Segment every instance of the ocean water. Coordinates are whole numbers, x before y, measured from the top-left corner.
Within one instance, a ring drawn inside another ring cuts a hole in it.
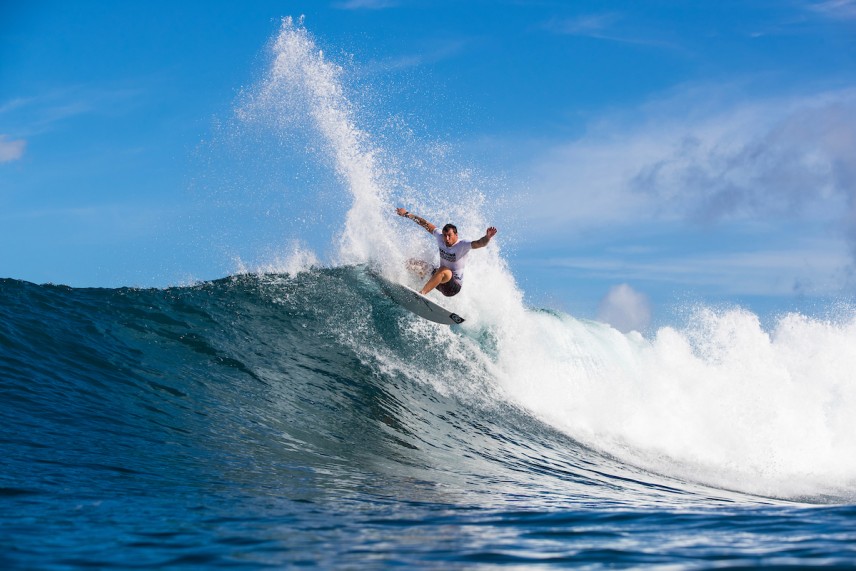
[[[832,319],[787,313],[768,324],[746,309],[689,308],[685,321],[648,332],[623,334],[607,325],[531,306],[503,258],[503,234],[471,256],[462,294],[443,302],[468,320],[460,326],[440,327],[415,318],[384,295],[373,273],[406,282],[405,260],[433,255],[425,232],[394,217],[394,206],[404,204],[432,219],[454,211],[459,228],[480,231],[488,225],[490,198],[471,177],[460,177],[447,193],[410,184],[426,172],[377,144],[348,96],[347,70],[328,60],[303,25],[288,18],[270,45],[270,65],[262,78],[242,93],[235,120],[283,134],[283,150],[296,129],[322,153],[343,189],[344,231],[330,236],[334,254],[326,259],[299,243],[283,258],[246,266],[223,279],[161,289],[76,288],[0,280],[0,567],[14,569],[274,567],[471,569],[559,567],[614,568],[856,567],[856,315],[845,307]]]
[[[545,333],[564,331],[564,354],[555,345],[524,363],[526,336],[504,341],[496,326],[468,325],[438,328],[415,319],[383,294],[364,266],[350,266],[279,275],[243,275],[187,287],[164,289],[82,289],[0,280],[0,459],[0,526],[4,569],[265,567],[309,565],[334,568],[476,568],[545,566],[702,568],[740,565],[856,565],[856,508],[854,504],[853,368],[839,371],[818,352],[838,341],[851,353],[856,324],[801,323],[824,334],[802,332],[805,363],[785,365],[789,385],[772,394],[756,376],[766,365],[760,357],[735,380],[728,378],[734,365],[697,347],[689,355],[672,339],[642,340],[563,315],[528,309],[522,319]],[[638,376],[613,370],[634,351]],[[771,351],[793,352],[788,340],[769,339]],[[690,358],[702,376],[679,376]],[[661,337],[693,338],[690,332],[673,330]],[[652,374],[651,359],[658,361],[662,379]],[[721,377],[704,389],[704,374]],[[531,378],[521,378],[518,367],[531,368]],[[706,413],[726,417],[713,426]],[[744,350],[735,333],[731,350]],[[790,398],[801,406],[781,411]]]

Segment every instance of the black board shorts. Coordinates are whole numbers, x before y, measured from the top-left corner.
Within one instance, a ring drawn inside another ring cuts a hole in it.
[[[451,297],[459,293],[462,287],[462,283],[453,278],[448,281],[449,282],[439,284],[436,288],[442,294],[447,297]],[[437,272],[439,268],[435,268],[432,272],[432,276]]]

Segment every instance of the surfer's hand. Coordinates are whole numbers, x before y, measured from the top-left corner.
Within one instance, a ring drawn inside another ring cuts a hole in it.
[[[488,228],[486,232],[486,236],[490,239],[494,237],[497,233],[497,228],[492,226]]]
[[[396,209],[398,215],[403,217],[407,215],[408,213],[409,212],[405,209],[400,207]]]

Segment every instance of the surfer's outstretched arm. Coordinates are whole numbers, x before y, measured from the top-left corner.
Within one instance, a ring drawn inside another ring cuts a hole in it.
[[[487,230],[485,235],[481,238],[472,242],[472,248],[475,249],[481,248],[487,246],[491,239],[496,235],[497,231],[496,227],[489,227]]]
[[[426,229],[429,233],[433,233],[436,226],[423,218],[409,212],[406,209],[398,207],[397,210],[397,214],[400,216],[406,217],[414,221],[421,226]]]

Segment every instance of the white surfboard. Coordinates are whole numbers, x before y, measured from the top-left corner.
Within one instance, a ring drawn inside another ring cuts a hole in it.
[[[434,322],[445,325],[450,325],[464,323],[464,319],[455,313],[448,310],[409,287],[389,281],[385,278],[376,275],[381,287],[388,296],[400,305],[419,316]]]

